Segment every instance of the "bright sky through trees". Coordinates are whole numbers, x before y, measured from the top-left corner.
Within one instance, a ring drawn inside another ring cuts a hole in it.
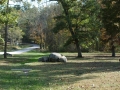
[[[40,4],[44,6],[45,7],[47,6],[45,5],[52,3],[56,3],[56,1],[43,0],[40,1],[42,2],[38,3],[37,1],[38,0],[36,0],[31,3],[31,0],[22,0],[24,1],[28,1],[29,2],[34,6],[38,7],[38,4]],[[22,7],[22,3],[18,2],[14,2],[11,0],[9,1],[9,5],[13,6],[14,5],[21,5]]]

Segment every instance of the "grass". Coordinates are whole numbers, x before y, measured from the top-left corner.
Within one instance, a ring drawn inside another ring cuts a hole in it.
[[[110,54],[108,53],[103,53],[105,54],[99,53],[84,53],[83,56],[85,57],[81,58],[76,58],[77,54],[78,53],[61,53],[67,57],[68,61],[65,65],[65,63],[57,62],[38,62],[38,58],[43,57],[41,56],[46,56],[50,53],[35,53],[29,52],[20,55],[16,55],[12,57],[8,57],[7,59],[3,59],[3,56],[0,56],[0,90],[119,90],[120,86],[120,62],[118,61],[119,57],[119,54],[117,54],[117,57],[110,57]],[[27,74],[20,71],[11,71],[11,69],[24,69],[22,68],[33,69],[28,73]]]

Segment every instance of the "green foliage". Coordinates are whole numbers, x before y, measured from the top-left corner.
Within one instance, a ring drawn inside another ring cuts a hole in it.
[[[111,52],[112,50],[112,55],[114,58],[115,54],[115,47],[116,47],[115,43],[118,43],[119,44],[120,27],[120,9],[119,11],[120,4],[120,0],[106,0],[108,1],[102,0],[101,7],[102,5],[101,12],[102,16],[101,20],[102,18],[103,28],[105,29],[105,33],[107,37],[108,35],[107,39],[104,35],[102,38],[102,39],[105,43],[104,44],[109,47],[110,47]],[[109,45],[106,44],[109,43]]]
[[[72,34],[71,32],[71,37],[69,37],[65,44],[65,46],[70,44],[73,43],[75,44],[75,40],[73,39],[77,38],[79,42],[82,46],[86,46],[87,47],[93,43],[92,41],[96,39],[94,38],[98,37],[99,30],[100,26],[100,22],[98,17],[99,13],[100,7],[97,1],[93,0],[85,1],[69,0],[63,0],[65,1],[60,1],[63,6],[65,13],[60,16],[58,16],[55,18],[57,23],[56,24],[55,28],[54,29],[54,33],[56,30],[56,33],[60,31],[61,30],[69,30],[69,31],[74,33]],[[72,30],[72,32],[69,27],[71,26]],[[65,15],[66,13],[66,17]],[[97,36],[96,35],[97,33]]]
[[[61,30],[63,30],[68,29],[67,22],[66,24],[65,17],[63,16],[59,16],[55,18],[57,20],[57,21],[56,26],[51,30],[55,33],[57,33]],[[59,22],[57,19],[61,20]]]
[[[3,45],[4,44],[4,40],[1,36],[0,34],[0,45]]]
[[[106,0],[108,1],[103,0],[102,2],[102,6],[103,6],[101,10],[102,16],[102,21],[107,32],[107,34],[113,36],[111,37],[115,37],[118,32],[119,34],[120,26],[120,9],[119,11],[120,4],[120,0]]]
[[[4,4],[6,1],[7,0],[0,0],[0,5]]]
[[[18,27],[14,27],[16,26],[13,27],[8,30],[8,38],[10,41],[12,46],[13,45],[14,45],[20,42],[23,37],[24,34],[22,30]]]
[[[4,8],[0,11],[0,23],[5,23],[7,20],[9,24],[13,24],[17,23],[18,13],[18,11],[14,10],[14,8],[13,7],[9,7],[6,13],[6,7],[2,7]]]

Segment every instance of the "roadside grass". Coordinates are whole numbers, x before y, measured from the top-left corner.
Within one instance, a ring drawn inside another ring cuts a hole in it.
[[[118,59],[120,58],[119,55],[119,53],[117,57],[110,57],[110,54],[108,53],[83,53],[84,58],[77,58],[77,53],[61,53],[67,57],[68,61],[67,63],[57,62],[38,62],[38,58],[42,57],[43,56],[47,56],[50,54],[48,53],[27,52],[20,55],[14,55],[13,57],[9,57],[6,59],[3,58],[3,56],[0,56],[0,90],[119,90],[120,88],[120,63]],[[25,73],[21,71],[13,71],[10,69],[32,69],[29,73]]]

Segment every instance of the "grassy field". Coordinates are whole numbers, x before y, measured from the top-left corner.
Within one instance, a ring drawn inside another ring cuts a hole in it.
[[[61,53],[64,55],[68,58],[68,62],[67,63],[55,62],[38,62],[38,58],[44,56],[48,55],[50,53],[36,53],[34,53],[30,52],[19,55],[16,55],[12,57],[9,57],[6,59],[5,60],[1,54],[0,59],[0,90],[119,90],[120,88],[120,63],[118,59],[120,54],[117,54],[117,57],[110,57],[110,54],[108,53],[83,53],[83,58],[76,58],[77,54],[78,53]],[[29,73],[25,73],[20,71],[13,71],[10,69],[32,69]]]

